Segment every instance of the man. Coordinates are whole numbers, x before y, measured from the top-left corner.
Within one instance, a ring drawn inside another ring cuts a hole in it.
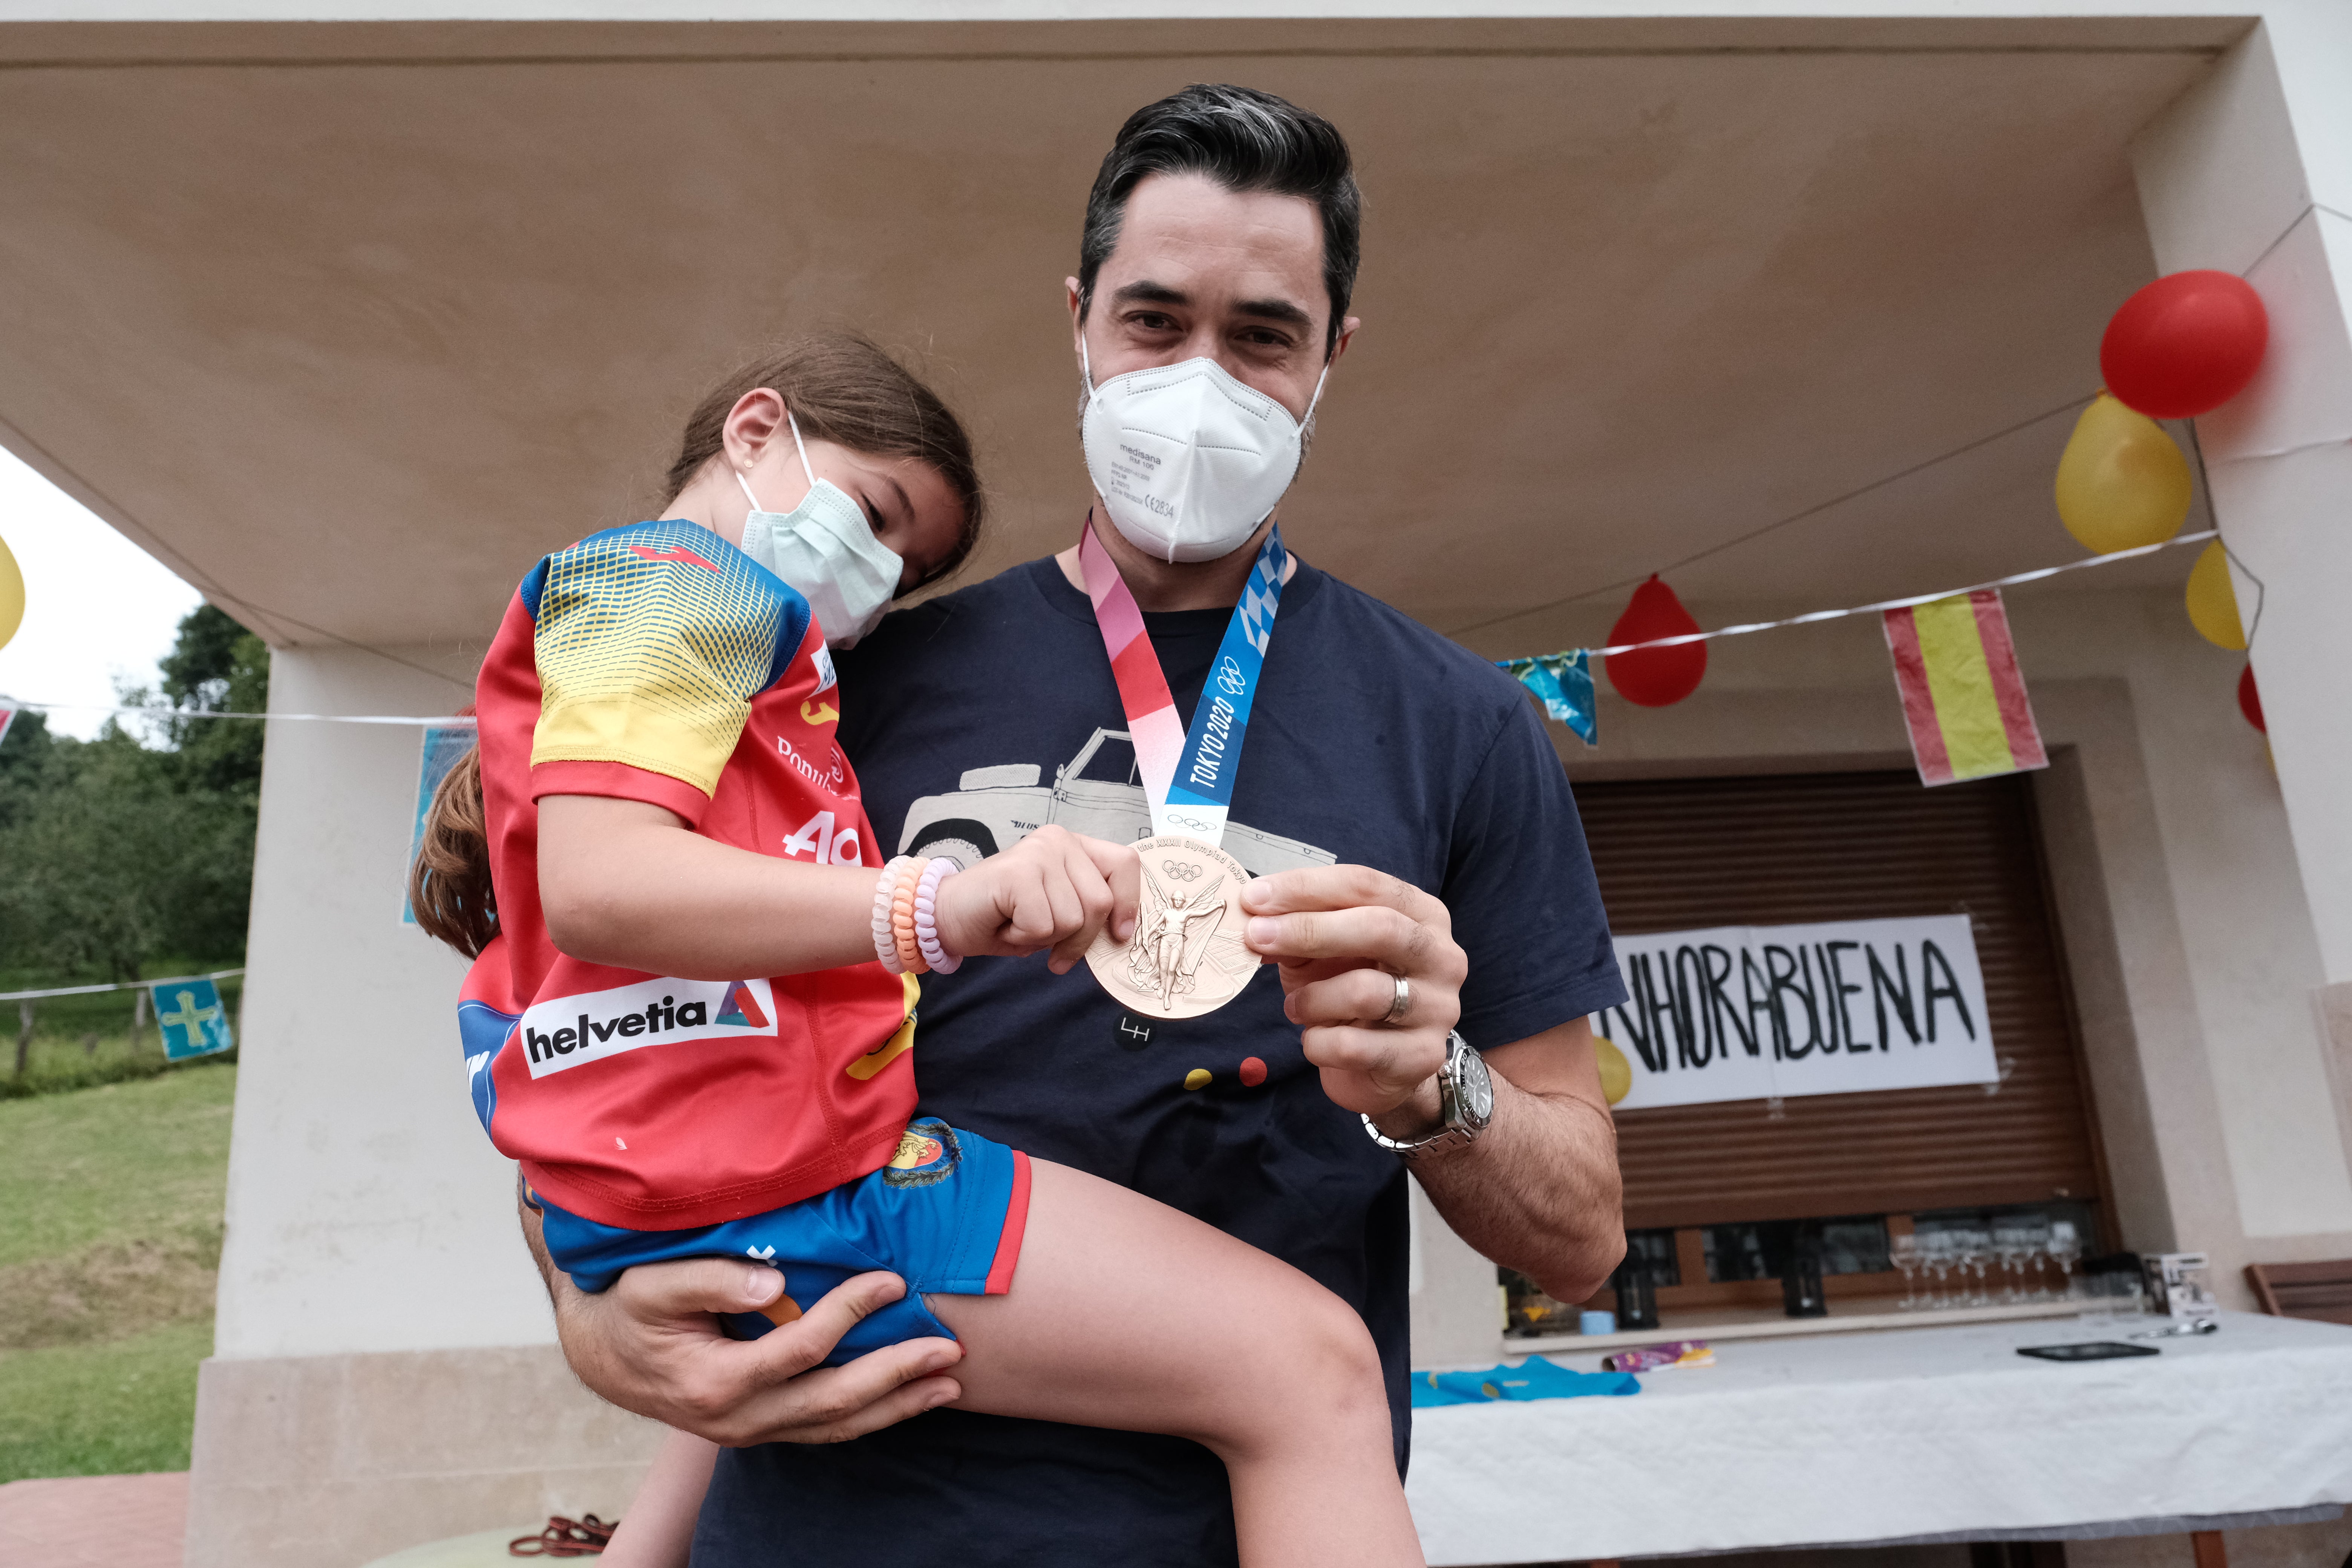
[[[1076,357],[1089,389],[1084,433],[1095,504],[1073,503],[1134,599],[1183,724],[1214,669],[1223,693],[1248,681],[1220,652],[1237,603],[1286,569],[1234,772],[1224,848],[1246,868],[1247,945],[1269,963],[1223,1008],[1174,1022],[1130,1016],[1085,968],[1054,977],[1043,959],[984,961],[926,980],[916,1054],[925,1111],[1154,1195],[1296,1264],[1358,1308],[1383,1354],[1402,1467],[1408,1439],[1407,1173],[1466,1240],[1570,1300],[1591,1293],[1623,1251],[1612,1135],[1585,1017],[1623,997],[1565,775],[1519,689],[1490,666],[1312,567],[1262,552],[1306,423],[1360,324],[1346,312],[1358,260],[1359,198],[1345,142],[1328,122],[1266,93],[1198,86],[1139,111],[1120,132],[1088,200],[1078,276],[1066,281]],[[619,1404],[738,1447],[720,1456],[696,1544],[697,1564],[862,1562],[931,1549],[985,1564],[1231,1563],[1234,1550],[1223,1468],[1192,1443],[934,1410],[955,1396],[956,1344],[924,1340],[808,1373],[848,1322],[899,1289],[887,1275],[852,1280],[795,1323],[744,1345],[716,1338],[709,1312],[760,1306],[781,1289],[773,1270],[709,1260],[636,1269],[595,1299],[550,1274],[566,1352],[585,1382]],[[1128,773],[1144,729],[1110,664],[1076,548],[899,615],[840,660],[844,734],[877,833],[903,850],[984,855],[1044,821],[1141,836],[1149,805]],[[1206,427],[1239,406],[1257,423],[1227,438]],[[1129,438],[1152,392],[1160,446]]]

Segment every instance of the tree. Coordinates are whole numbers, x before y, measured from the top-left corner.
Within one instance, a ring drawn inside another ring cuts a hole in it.
[[[0,933],[9,967],[36,967],[48,975],[136,979],[146,961],[165,957],[234,963],[243,954],[265,726],[255,721],[198,719],[194,712],[259,711],[267,702],[268,649],[231,619],[207,605],[185,617],[161,672],[172,707],[163,710],[158,742],[148,746],[113,721],[92,742],[52,737],[41,724],[0,744]],[[146,693],[125,693],[136,706]]]
[[[37,791],[50,762],[55,742],[48,732],[45,713],[21,710],[15,716],[0,743],[0,829],[5,829],[14,819],[22,802]]]
[[[209,603],[183,619],[173,651],[160,661],[163,691],[182,712],[261,712],[267,709],[269,653],[265,643]],[[219,721],[177,718],[166,721],[165,731],[187,784],[195,788],[253,793],[257,796],[266,726],[257,721]]]

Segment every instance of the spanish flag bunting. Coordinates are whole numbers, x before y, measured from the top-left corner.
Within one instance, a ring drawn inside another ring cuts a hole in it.
[[[1884,613],[1884,621],[1915,757],[1924,784],[1931,786],[2048,766],[2047,759],[2018,668],[2000,593],[1989,588]]]

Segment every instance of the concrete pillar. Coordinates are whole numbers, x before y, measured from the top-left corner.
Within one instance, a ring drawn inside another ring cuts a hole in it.
[[[2327,981],[2352,982],[2352,725],[2341,699],[2352,656],[2352,531],[2343,498],[2352,492],[2352,336],[2345,306],[2352,292],[2352,126],[2343,83],[2352,79],[2352,12],[2329,5],[2282,8],[2226,56],[2212,75],[2139,135],[2132,152],[2159,271],[2207,267],[2243,274],[2262,295],[2272,318],[2271,351],[2253,385],[2231,404],[2197,422],[2222,535],[2248,572],[2237,577],[2242,616],[2257,630],[2252,653]]]
[[[186,1556],[190,1568],[271,1568],[362,1561],[427,1540],[496,1527],[520,1533],[554,1512],[615,1514],[629,1496],[660,1429],[597,1401],[571,1376],[554,1345],[551,1312],[512,1218],[513,1168],[488,1145],[469,1107],[454,1015],[463,962],[399,919],[421,754],[415,728],[278,722],[271,727],[263,784],[215,1348],[199,1376]],[[442,713],[466,690],[361,649],[281,650],[272,660],[271,707],[277,712]],[[436,649],[402,650],[468,680],[471,662]]]
[[[2242,274],[2262,295],[2271,317],[2271,345],[2263,368],[2245,394],[2196,423],[2218,524],[2242,569],[2234,576],[2306,901],[2319,946],[2322,983],[2310,997],[2318,1051],[2273,1092],[2327,1095],[2340,1144],[2352,1127],[2352,722],[2342,699],[2352,659],[2352,7],[2309,0],[2270,8],[2265,21],[2224,57],[2211,75],[2142,132],[2133,146],[2134,167],[2159,272],[2207,267]]]

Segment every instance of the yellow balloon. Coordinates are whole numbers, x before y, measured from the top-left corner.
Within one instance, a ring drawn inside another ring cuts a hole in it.
[[[2061,520],[2071,533],[2087,548],[2100,554],[2161,542],[2179,531],[2193,496],[2189,467],[2179,448],[2157,423],[2102,392],[2081,416],[2058,465],[2054,493]]]
[[[4,541],[0,541],[0,647],[5,647],[21,625],[26,599],[25,583],[17,564]]]
[[[1630,1063],[1619,1047],[1605,1037],[1595,1036],[1594,1040],[1601,1080],[1607,1102],[1612,1106],[1622,1100],[1631,1090],[1633,1079]]]
[[[2225,553],[2219,540],[2208,543],[2196,561],[2187,583],[2185,598],[2189,619],[2199,633],[2211,642],[2228,650],[2244,650],[2247,645]]]

